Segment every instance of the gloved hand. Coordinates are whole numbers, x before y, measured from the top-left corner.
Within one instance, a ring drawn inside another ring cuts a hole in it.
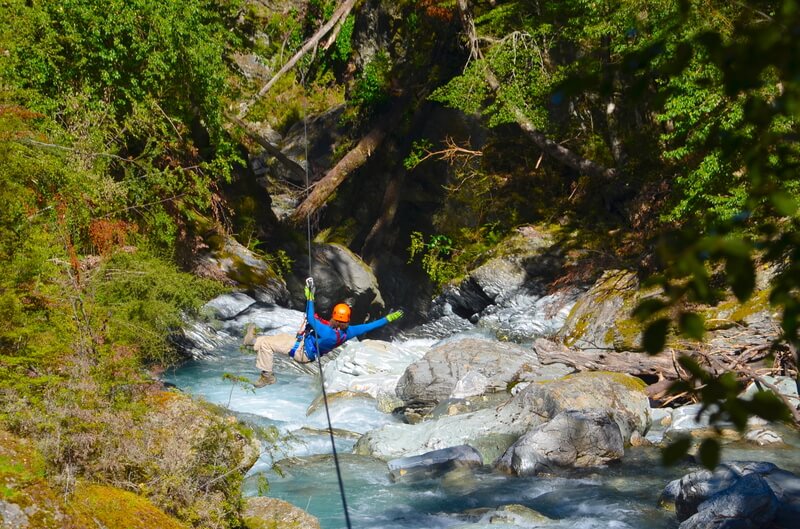
[[[304,290],[306,299],[309,301],[314,301],[315,290],[315,286],[313,280],[314,279],[310,277],[306,279],[306,285]]]
[[[402,310],[398,310],[387,315],[386,318],[389,323],[393,322],[403,317],[404,314]]]

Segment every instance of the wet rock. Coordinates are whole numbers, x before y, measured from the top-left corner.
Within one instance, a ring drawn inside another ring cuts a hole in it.
[[[222,323],[223,329],[232,334],[242,336],[247,325],[252,324],[256,326],[259,334],[296,333],[302,324],[305,315],[301,312],[276,305],[255,304],[233,319]]]
[[[676,514],[679,521],[684,521],[680,528],[719,527],[768,527],[779,529],[795,527],[800,511],[800,477],[773,464],[762,462],[732,462],[721,465],[713,472],[705,470],[691,473],[669,484],[661,497],[667,501],[674,497]],[[724,523],[739,523],[739,525],[719,525]],[[673,492],[677,486],[678,493]]]
[[[256,303],[255,299],[242,292],[233,292],[220,295],[208,302],[201,308],[201,312],[206,314],[213,319],[224,320],[228,320],[234,318],[251,306]]]
[[[507,450],[510,445],[531,428],[548,421],[560,413],[568,410],[605,409],[619,425],[623,439],[627,441],[633,431],[644,433],[649,425],[649,405],[641,382],[629,376],[610,373],[581,373],[558,380],[531,384],[517,395],[499,406],[461,415],[444,417],[416,424],[391,424],[365,434],[355,446],[356,453],[386,459],[419,454],[432,450],[464,444],[472,446],[478,450],[485,460],[494,460]]]
[[[560,413],[550,421],[531,430],[514,443],[495,464],[499,469],[522,476],[553,472],[560,468],[600,466],[611,461],[618,460],[624,455],[623,439],[618,425],[608,413],[600,410],[591,410],[577,411],[571,410]]]
[[[760,446],[783,444],[784,442],[782,437],[777,433],[767,428],[756,428],[750,430],[745,434],[744,439],[753,444]]]
[[[245,499],[242,514],[242,519],[246,529],[269,529],[275,527],[296,527],[306,529],[320,529],[320,524],[317,518],[287,502],[275,498],[261,497],[251,497]]]
[[[444,343],[433,348],[422,358],[408,366],[403,375],[398,382],[396,390],[398,396],[408,405],[413,403],[416,410],[423,415],[435,407],[441,401],[455,395],[472,396],[490,393],[507,391],[509,384],[524,367],[533,368],[539,364],[534,352],[518,345],[477,338],[465,338],[463,339]]]
[[[461,445],[438,450],[415,456],[399,458],[388,461],[387,465],[390,471],[390,476],[393,481],[414,481],[439,477],[457,468],[477,468],[483,466],[483,461],[479,452],[470,446],[466,445]]]
[[[332,392],[348,390],[350,391],[366,393],[377,399],[381,394],[391,396],[393,409],[403,406],[403,401],[396,396],[395,389],[397,382],[409,364],[420,358],[431,342],[425,341],[401,345],[384,341],[367,339],[360,341],[349,341],[338,348],[338,355],[325,364],[324,369],[326,388]]]
[[[231,336],[228,332],[218,329],[213,325],[202,321],[190,320],[186,320],[182,328],[173,333],[169,338],[170,341],[182,355],[196,359],[207,358],[214,355],[214,351],[218,349],[225,343],[231,340]]]
[[[777,388],[780,394],[788,400],[790,404],[796,408],[800,406],[800,397],[798,397],[798,388],[797,383],[793,378],[786,376],[762,376],[764,381],[773,385]],[[745,399],[750,399],[757,392],[762,389],[770,391],[762,385],[761,388],[752,381],[740,396]]]
[[[751,473],[740,478],[731,486],[713,496],[698,506],[698,511],[680,524],[680,529],[757,529],[770,526],[777,512],[778,506],[778,501],[766,481],[759,474]]]
[[[342,302],[348,303],[353,310],[352,323],[359,323],[380,317],[386,307],[378,286],[378,282],[369,266],[357,255],[342,245],[331,243],[329,244],[313,244],[312,249],[312,259],[313,275],[316,287],[315,306],[320,315],[327,319],[333,306]],[[297,308],[301,309],[305,306],[304,283],[296,278],[289,278],[289,288],[293,295],[293,300]]]

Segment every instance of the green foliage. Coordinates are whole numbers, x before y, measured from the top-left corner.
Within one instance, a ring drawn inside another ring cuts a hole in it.
[[[386,52],[378,52],[366,65],[354,85],[348,101],[349,106],[357,108],[362,116],[371,114],[387,101],[389,96],[389,76],[391,69],[391,60]]]
[[[407,157],[403,161],[403,165],[407,170],[411,170],[421,163],[424,159],[428,157],[433,145],[431,141],[426,139],[422,139],[420,140],[415,140],[412,144],[411,150]]]
[[[352,15],[348,15],[342,25],[333,47],[330,53],[333,61],[344,63],[349,60],[353,52],[352,43],[352,39],[355,22],[355,17]]]
[[[426,241],[424,235],[420,232],[412,232],[409,249],[409,264],[416,258],[420,258],[422,267],[430,278],[437,286],[441,286],[456,277],[460,271],[450,260],[455,249],[452,240],[444,235],[433,235]]]
[[[222,288],[218,284],[180,272],[172,265],[140,249],[134,253],[117,253],[101,266],[96,273],[90,287],[90,291],[98,305],[98,317],[102,319],[108,338],[118,344],[126,344],[139,349],[143,360],[169,363],[172,349],[169,338],[183,323],[184,314],[196,313],[204,301],[221,292]]]

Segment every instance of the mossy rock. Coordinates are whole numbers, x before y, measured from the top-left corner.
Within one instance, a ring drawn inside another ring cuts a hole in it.
[[[638,326],[631,325],[630,314],[639,299],[639,282],[634,272],[623,270],[607,270],[589,291],[580,297],[571,310],[563,328],[559,334],[565,345],[582,349],[607,349],[630,350],[636,348],[635,341],[639,333]]]
[[[77,488],[69,504],[82,527],[103,527],[107,529],[188,529],[188,527],[155,506],[147,499],[134,493],[113,487],[94,484],[81,483]]]
[[[258,497],[246,499],[242,515],[245,529],[319,529],[320,525],[317,518],[289,503],[275,498]]]

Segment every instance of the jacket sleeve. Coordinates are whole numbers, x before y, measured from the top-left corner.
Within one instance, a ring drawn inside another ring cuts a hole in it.
[[[362,335],[368,332],[381,327],[387,324],[388,320],[384,317],[374,321],[363,324],[356,325],[352,325],[348,327],[347,332],[348,339],[357,337]]]
[[[308,324],[313,328],[315,332],[319,332],[319,326],[323,325],[315,316],[315,309],[313,300],[307,300],[306,309],[306,319]]]

